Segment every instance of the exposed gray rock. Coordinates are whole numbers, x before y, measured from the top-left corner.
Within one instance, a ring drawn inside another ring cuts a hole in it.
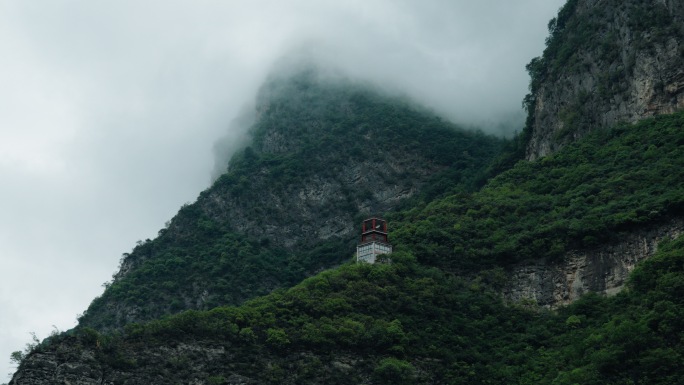
[[[167,385],[172,384],[195,385],[253,385],[263,383],[274,383],[274,376],[282,378],[283,384],[300,384],[325,385],[329,378],[339,378],[343,376],[350,379],[350,383],[370,384],[368,363],[349,353],[339,352],[326,358],[306,352],[292,352],[285,357],[266,350],[246,367],[245,359],[230,352],[230,347],[206,340],[197,340],[172,346],[165,342],[127,345],[117,357],[108,356],[103,346],[84,346],[71,337],[61,340],[59,348],[49,347],[42,352],[35,352],[28,356],[8,385]],[[315,372],[309,373],[283,372],[284,365],[300,365],[312,364],[317,368]]]
[[[653,255],[657,249],[658,243],[665,239],[675,238],[684,232],[684,220],[679,218],[666,223],[639,230],[626,235],[618,242],[604,245],[588,250],[578,250],[569,252],[558,262],[547,262],[543,260],[516,265],[509,272],[509,281],[503,293],[505,300],[512,302],[520,302],[531,301],[544,308],[555,308],[576,301],[583,293],[592,292],[607,295],[614,295],[622,290],[630,273],[639,262]]]
[[[203,203],[203,209],[208,216],[221,222],[226,221],[237,231],[256,237],[268,238],[272,244],[290,248],[298,244],[310,244],[334,238],[350,238],[357,232],[354,214],[360,212],[384,212],[390,210],[400,202],[416,193],[424,181],[440,169],[416,154],[386,153],[382,164],[364,160],[351,159],[337,169],[334,174],[310,176],[305,180],[278,190],[269,185],[270,181],[266,169],[252,177],[249,204],[239,197],[231,196],[218,189],[212,191]],[[366,192],[352,194],[348,192]],[[261,209],[255,211],[254,206]]]
[[[93,358],[92,352],[84,352],[79,355],[73,355],[68,349],[62,349],[62,352],[40,352],[32,354],[27,358],[19,371],[18,370],[10,384],[23,385],[56,384],[83,385],[98,385],[103,384],[103,372],[99,365]]]
[[[582,137],[592,130],[610,127],[620,122],[632,123],[654,115],[671,113],[684,108],[684,20],[682,1],[649,0],[647,6],[633,1],[614,1],[580,0],[576,8],[574,18],[595,19],[595,23],[590,27],[596,29],[586,43],[578,47],[564,66],[546,74],[535,95],[534,120],[526,154],[527,160],[534,160],[557,151],[565,145]],[[669,32],[667,37],[660,36],[655,29],[641,26],[635,7],[646,7],[651,12],[662,12],[670,18]],[[549,66],[558,57],[544,57]]]
[[[253,380],[248,377],[228,371],[226,363],[232,359],[223,346],[213,344],[206,342],[182,343],[172,347],[163,345],[149,346],[135,346],[126,356],[104,358],[102,346],[86,347],[66,339],[57,349],[33,353],[26,359],[9,384],[16,385],[110,385],[118,384],[135,385],[147,385],[188,384],[203,385],[215,383],[239,385],[255,384]]]

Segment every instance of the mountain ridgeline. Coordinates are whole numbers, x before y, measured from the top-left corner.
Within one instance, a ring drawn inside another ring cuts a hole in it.
[[[219,305],[238,304],[246,299],[265,294],[279,287],[290,287],[315,272],[348,261],[352,256],[358,233],[358,225],[364,216],[391,211],[408,200],[426,201],[453,191],[471,191],[489,163],[501,150],[504,141],[477,132],[465,131],[402,99],[385,96],[369,87],[337,78],[326,78],[313,70],[306,70],[289,77],[274,77],[263,86],[258,98],[255,123],[251,129],[252,143],[233,157],[225,173],[193,203],[183,207],[156,239],[143,242],[122,259],[120,269],[101,297],[97,298],[79,320],[81,325],[105,329],[118,328],[130,322],[148,320],[187,309],[209,309]]]
[[[530,115],[524,133],[510,142],[462,129],[401,98],[387,96],[369,86],[307,70],[269,79],[259,93],[249,145],[234,155],[222,176],[193,203],[184,206],[155,239],[142,242],[122,258],[120,270],[71,331],[52,336],[26,353],[10,385],[78,384],[590,384],[684,384],[684,237],[684,116],[677,74],[681,63],[682,1],[669,0],[569,0],[549,26],[550,34],[544,54],[530,63],[531,92],[525,100]],[[393,250],[390,263],[356,264],[351,257],[362,217],[378,214],[388,219]]]

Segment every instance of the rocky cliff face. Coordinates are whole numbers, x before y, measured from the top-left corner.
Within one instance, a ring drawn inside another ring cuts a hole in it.
[[[209,218],[228,223],[236,231],[260,238],[268,239],[271,244],[288,248],[307,246],[331,239],[352,239],[358,232],[358,225],[355,216],[359,213],[381,213],[392,209],[403,200],[412,196],[417,192],[428,177],[441,170],[443,166],[435,164],[418,154],[410,154],[387,148],[377,148],[375,154],[378,160],[349,158],[342,148],[340,152],[326,154],[311,161],[320,164],[331,164],[331,172],[307,175],[291,183],[278,186],[273,184],[273,170],[267,165],[257,168],[249,180],[249,201],[240,196],[235,196],[220,188],[211,190],[201,202],[203,210]],[[273,139],[274,135],[269,133],[267,147],[270,148],[283,143]],[[371,146],[374,140],[382,141],[370,132],[363,140]]]
[[[684,233],[684,219],[678,218],[663,224],[655,225],[626,234],[620,241],[603,245],[593,249],[572,251],[568,253],[559,262],[549,263],[542,260],[515,266],[509,272],[509,281],[503,293],[505,299],[510,302],[531,302],[546,308],[554,308],[571,303],[584,294],[590,292],[606,295],[614,295],[623,289],[629,274],[639,262],[653,255],[656,251],[659,242],[666,239],[673,239]]]
[[[671,113],[684,107],[684,3],[680,0],[625,1],[621,0],[570,0],[549,26],[550,34],[543,57],[533,60],[528,67],[532,76],[531,93],[526,100],[530,118],[528,122],[529,138],[526,154],[527,160],[534,160],[556,151],[566,143],[579,139],[591,130],[609,127],[621,122],[634,122],[654,115]]]

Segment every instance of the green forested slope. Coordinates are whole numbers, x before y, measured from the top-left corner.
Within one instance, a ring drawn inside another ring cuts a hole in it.
[[[405,246],[416,254],[421,262],[454,270],[473,270],[535,258],[557,258],[570,249],[587,248],[618,238],[622,233],[681,214],[684,207],[684,112],[642,121],[635,125],[621,125],[610,130],[596,132],[558,153],[536,162],[520,162],[514,167],[489,181],[481,190],[471,194],[456,194],[404,212],[390,215],[393,241]]]
[[[150,378],[160,381],[185,382],[198,378],[213,384],[223,384],[238,374],[245,383],[276,384],[338,384],[361,383],[386,384],[676,384],[684,381],[681,365],[684,359],[684,313],[681,292],[684,288],[684,238],[662,245],[658,254],[637,268],[632,276],[629,290],[609,299],[589,295],[572,305],[557,312],[533,311],[503,305],[497,294],[479,283],[448,275],[439,270],[418,265],[411,255],[396,252],[391,265],[347,265],[306,280],[293,288],[251,301],[238,308],[224,307],[205,312],[190,311],[143,325],[129,325],[124,334],[112,336],[101,335],[91,329],[81,329],[74,334],[57,337],[40,347],[39,351],[50,351],[52,346],[68,344],[72,350],[94,352],[93,365],[102,365],[114,382]],[[153,355],[158,349],[174,346],[199,346],[217,353],[207,356],[196,350],[186,348],[185,353],[165,356]]]

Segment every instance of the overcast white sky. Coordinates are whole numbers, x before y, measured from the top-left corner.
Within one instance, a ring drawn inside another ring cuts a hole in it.
[[[23,348],[33,330],[43,339],[55,325],[59,330],[68,330],[115,270],[122,253],[130,251],[138,239],[152,238],[183,203],[192,201],[210,182],[213,143],[226,133],[232,119],[248,104],[275,61],[290,52],[306,50],[322,63],[335,66],[347,74],[393,86],[459,123],[496,125],[501,116],[520,116],[521,100],[527,89],[526,62],[542,53],[547,24],[565,0],[436,0],[428,1],[366,0],[328,1],[316,0],[182,1],[0,0],[0,383],[10,370],[9,353]]]

